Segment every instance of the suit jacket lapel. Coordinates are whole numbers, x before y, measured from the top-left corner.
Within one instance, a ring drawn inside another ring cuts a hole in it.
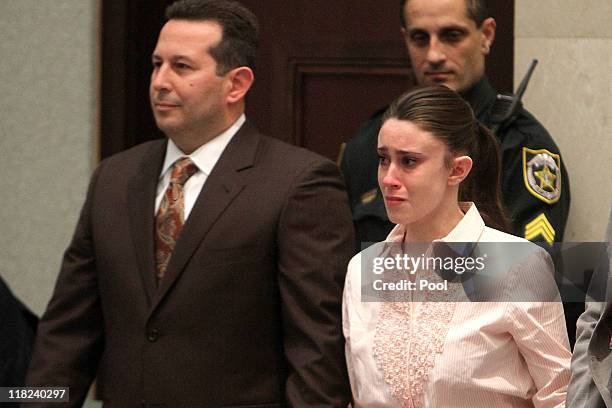
[[[213,225],[244,187],[244,182],[240,175],[240,171],[253,166],[256,150],[260,136],[249,122],[246,122],[230,142],[223,153],[207,179],[186,222],[177,242],[169,262],[166,273],[152,302],[150,312],[154,310],[180,275],[207,233]]]
[[[156,291],[155,272],[154,226],[154,209],[157,184],[163,163],[167,142],[160,142],[152,145],[150,150],[144,155],[136,175],[128,183],[128,207],[130,231],[138,262],[139,270],[149,305]]]

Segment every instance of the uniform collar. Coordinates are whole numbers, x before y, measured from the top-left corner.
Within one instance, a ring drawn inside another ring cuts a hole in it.
[[[486,75],[483,75],[479,81],[471,88],[461,94],[464,99],[469,103],[472,108],[477,119],[482,122],[486,122],[486,118],[488,117],[490,108],[496,100],[497,94],[490,84]]]

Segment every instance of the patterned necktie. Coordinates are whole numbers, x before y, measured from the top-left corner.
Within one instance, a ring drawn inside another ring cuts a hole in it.
[[[156,216],[156,231],[155,235],[156,253],[156,263],[157,283],[161,280],[166,272],[167,266],[176,242],[184,224],[184,196],[183,187],[189,178],[198,171],[197,167],[188,157],[184,157],[174,162],[172,170],[169,185],[165,192]]]

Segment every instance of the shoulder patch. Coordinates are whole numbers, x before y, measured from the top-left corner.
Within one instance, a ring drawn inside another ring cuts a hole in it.
[[[545,149],[532,150],[524,146],[522,151],[523,165],[523,176],[525,185],[528,191],[537,198],[548,204],[553,204],[558,201],[561,195],[561,162],[560,155],[552,153]]]
[[[536,238],[540,236],[551,246],[554,242],[556,233],[552,225],[547,218],[543,212],[525,226],[525,239],[532,241]]]

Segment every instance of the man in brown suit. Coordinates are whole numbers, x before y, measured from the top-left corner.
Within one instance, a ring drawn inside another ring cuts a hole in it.
[[[65,254],[55,291],[41,322],[26,384],[33,386],[70,386],[70,406],[80,406],[97,372],[105,407],[345,407],[351,398],[344,361],[340,317],[340,303],[346,265],[352,252],[353,233],[349,210],[339,171],[332,162],[302,149],[260,135],[244,117],[244,99],[253,81],[253,64],[257,43],[257,23],[252,13],[233,1],[185,0],[170,6],[153,55],[150,98],[157,125],[170,139],[145,143],[103,161],[94,173],[74,237]]]

